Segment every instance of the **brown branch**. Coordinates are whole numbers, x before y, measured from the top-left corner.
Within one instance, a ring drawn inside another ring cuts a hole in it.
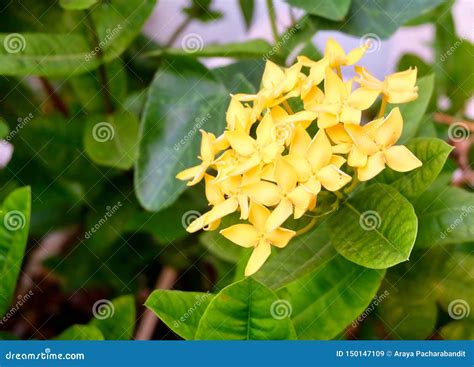
[[[447,125],[451,125],[457,123],[461,123],[464,125],[466,125],[471,132],[474,132],[474,122],[468,120],[458,119],[457,118],[443,113],[438,112],[434,114],[433,118],[435,122]]]
[[[58,110],[64,117],[68,117],[69,115],[69,111],[67,106],[65,103],[57,93],[54,87],[47,79],[43,77],[39,77],[39,79],[48,96],[48,98],[51,98],[52,103],[56,110]]]
[[[143,314],[135,335],[135,340],[148,340],[152,337],[157,324],[159,320],[156,316],[150,309],[146,309]],[[171,267],[167,266],[163,268],[155,286],[155,289],[170,289],[174,284],[177,278],[178,274],[176,270]]]

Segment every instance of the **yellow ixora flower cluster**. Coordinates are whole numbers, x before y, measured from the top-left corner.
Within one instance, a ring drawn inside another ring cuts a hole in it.
[[[301,55],[290,68],[282,68],[267,60],[259,92],[251,95],[243,94],[232,95],[226,116],[227,130],[219,136],[203,131],[200,155],[201,164],[182,171],[176,177],[181,180],[189,180],[188,185],[194,185],[204,179],[206,196],[212,209],[192,222],[186,230],[192,232],[217,229],[223,216],[239,211],[241,219],[250,222],[234,225],[219,232],[237,245],[254,249],[244,273],[248,276],[256,272],[270,255],[272,245],[283,249],[295,235],[295,231],[281,227],[291,215],[296,219],[315,209],[318,194],[324,189],[333,192],[341,189],[353,179],[343,168],[352,167],[359,181],[366,181],[374,177],[387,166],[401,173],[412,170],[423,164],[404,145],[395,145],[402,133],[403,121],[399,108],[393,108],[386,117],[384,111],[387,103],[405,103],[417,99],[416,68],[389,75],[382,81],[374,77],[364,67],[355,66],[356,77],[344,82],[340,67],[354,65],[365,54],[366,47],[357,48],[346,54],[338,43],[330,39],[327,44],[323,60],[315,61]],[[361,125],[362,112],[372,106],[379,96],[381,100],[379,118]]]

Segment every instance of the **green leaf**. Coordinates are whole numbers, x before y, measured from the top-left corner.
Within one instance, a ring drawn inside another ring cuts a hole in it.
[[[97,327],[88,325],[73,325],[64,331],[58,336],[54,339],[59,340],[104,340],[104,337],[100,330]]]
[[[425,192],[415,203],[415,208],[419,221],[419,230],[416,242],[416,247],[427,247],[451,244],[458,244],[472,241],[474,237],[474,194],[459,188],[451,187],[441,187]]]
[[[304,10],[308,13],[314,15],[320,16],[331,20],[338,21],[343,20],[347,13],[348,13],[351,2],[351,0],[334,0],[330,1],[324,0],[285,0],[291,5],[300,8]]]
[[[444,339],[449,340],[474,340],[474,320],[464,320],[460,321],[452,322],[442,327],[439,333]]]
[[[285,248],[280,250],[274,249],[273,254],[266,262],[260,270],[255,274],[255,278],[271,289],[277,289],[313,271],[315,267],[327,261],[332,255],[332,247],[329,240],[329,233],[326,226],[321,225],[310,232],[294,238],[290,242]]]
[[[201,340],[280,340],[295,339],[295,331],[288,314],[284,315],[280,314],[280,307],[287,307],[286,301],[278,299],[277,295],[260,283],[252,278],[247,278],[225,288],[214,297],[201,318],[196,335],[196,339]]]
[[[0,208],[0,316],[4,315],[9,308],[16,286],[17,280],[19,275],[27,241],[30,218],[31,204],[31,193],[29,187],[23,187],[14,191],[7,196]]]
[[[336,29],[342,32],[358,36],[363,36],[369,34],[374,34],[383,39],[387,38],[391,35],[402,25],[410,20],[428,12],[446,0],[421,0],[414,2],[407,3],[403,0],[352,0],[351,5],[344,22],[332,22],[318,17],[313,19],[317,29]]]
[[[93,310],[95,313],[95,318],[88,325],[97,327],[102,333],[105,339],[110,340],[128,340],[132,338],[135,325],[136,312],[135,305],[135,298],[131,295],[125,295],[117,298],[111,301],[104,300],[100,300],[95,303]]]
[[[212,69],[212,73],[220,80],[231,93],[247,93],[251,94],[256,92],[259,88],[261,79],[264,69],[264,63],[262,59],[243,60],[218,68]],[[242,76],[244,76],[247,81],[249,81],[252,87],[246,86],[244,90],[240,89],[242,85]]]
[[[254,14],[254,10],[255,4],[254,0],[239,0],[239,4],[241,12],[245,22],[246,27],[247,31],[251,27]]]
[[[381,318],[388,334],[392,339],[415,340],[420,340],[429,337],[433,332],[436,324],[438,311],[436,304],[431,298],[425,299],[419,290],[420,286],[418,284],[418,289],[408,289],[404,287],[408,284],[402,280],[394,284],[396,285],[396,290],[391,291],[389,295],[380,305],[378,309]]]
[[[97,0],[60,0],[60,6],[65,9],[68,10],[82,10],[90,8],[92,6],[97,3]]]
[[[0,75],[22,76],[29,75],[38,75],[52,77],[62,76],[65,75],[70,76],[83,73],[90,70],[97,68],[99,64],[99,60],[91,55],[90,50],[90,46],[87,38],[79,34],[70,33],[66,35],[62,34],[56,34],[36,33],[32,34],[26,33],[20,34],[0,34],[0,44],[10,46],[6,47],[0,47]]]
[[[396,68],[396,70],[401,71],[405,70],[411,67],[417,67],[417,73],[418,77],[422,77],[432,73],[434,68],[430,65],[429,65],[422,59],[418,56],[414,54],[404,54],[398,61]]]
[[[368,269],[355,264],[345,259],[332,250],[330,259],[316,267],[312,273],[292,283],[285,288],[292,308],[292,319],[299,339],[331,339],[335,337],[359,315],[370,303],[379,287],[385,272],[381,270]]]
[[[228,96],[224,87],[200,64],[192,59],[181,58],[174,59],[158,71],[150,87],[147,101],[141,124],[139,147],[139,156],[136,164],[135,175],[135,188],[139,201],[146,209],[157,211],[171,205],[186,188],[186,183],[177,181],[175,177],[178,172],[199,163],[196,157],[199,153],[200,143],[199,128],[219,135],[223,131],[225,124],[225,108],[228,101]]]
[[[400,106],[400,111],[403,117],[404,123],[403,132],[398,144],[404,144],[409,139],[414,137],[422,121],[431,99],[434,88],[434,74],[420,78],[417,83],[419,96],[416,100],[404,105]]]
[[[197,328],[202,315],[214,296],[210,293],[196,292],[190,292],[163,290],[157,289],[146,299],[145,306],[151,310],[171,329],[178,335],[187,340],[194,340]]]
[[[397,191],[389,186],[381,184],[374,184],[357,193],[343,203],[337,212],[329,218],[330,234],[331,240],[337,251],[351,261],[369,268],[381,269],[390,267],[401,262],[408,260],[415,241],[417,230],[417,219],[412,205]]]
[[[134,115],[126,111],[122,111],[112,115],[96,115],[88,118],[86,128],[84,134],[84,146],[87,154],[96,164],[123,169],[128,169],[132,166],[136,159],[137,153],[138,131],[138,122]]]
[[[9,128],[4,119],[0,117],[0,139],[1,139],[8,135],[9,132]]]
[[[440,173],[452,148],[442,140],[434,138],[416,138],[409,141],[406,145],[411,152],[423,162],[422,166],[409,172],[397,172],[387,167],[384,171],[375,178],[375,181],[388,184],[395,188],[406,197],[410,199],[415,199],[427,189]]]
[[[204,47],[202,39],[196,39],[197,45],[193,47],[184,45],[183,48],[179,48],[163,49],[149,52],[148,56],[159,56],[164,54],[172,56],[212,57],[229,57],[241,59],[250,58],[259,58],[270,52],[272,49],[270,44],[264,40],[258,39],[243,42],[209,45]]]

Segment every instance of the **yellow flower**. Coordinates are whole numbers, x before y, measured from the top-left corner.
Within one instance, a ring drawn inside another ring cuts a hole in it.
[[[200,152],[200,156],[198,158],[203,162],[198,165],[184,170],[177,174],[176,178],[180,180],[192,180],[186,184],[190,186],[194,185],[201,181],[206,171],[214,162],[215,155],[216,153],[216,149],[214,145],[216,141],[216,137],[212,133],[208,133],[202,130],[201,129],[202,136]]]
[[[344,51],[340,44],[333,39],[329,38],[326,44],[325,52],[324,56],[328,59],[330,67],[334,68],[338,68],[342,66],[352,65],[359,61],[362,57],[368,48],[368,44],[363,46],[352,50],[347,54]]]
[[[383,94],[383,97],[386,102],[396,104],[409,102],[415,100],[418,96],[418,87],[416,87],[417,69],[410,69],[392,74],[385,77],[384,81],[380,81],[371,74],[363,67],[354,67],[358,76],[356,80],[362,87],[368,90],[376,91]]]
[[[248,248],[254,248],[245,270],[245,276],[250,276],[260,269],[271,253],[271,246],[275,246],[281,248],[285,247],[297,232],[283,228],[278,228],[271,231],[266,230],[265,225],[271,212],[263,206],[253,203],[250,208],[249,221],[253,225],[247,224],[237,224],[220,231],[221,234],[231,241],[240,246]]]
[[[345,82],[330,68],[326,69],[324,88],[324,99],[318,104],[311,109],[319,113],[318,118],[318,124],[319,128],[326,128],[337,125],[340,122],[360,125],[362,110],[368,109],[373,103],[380,92],[364,88],[358,88],[352,92],[352,81]]]
[[[359,151],[360,158],[357,165],[358,177],[359,181],[366,181],[374,177],[384,169],[386,165],[398,172],[405,172],[410,171],[422,165],[421,161],[403,145],[395,145],[401,135],[403,126],[403,120],[398,107],[393,109],[385,119],[377,119],[363,126],[348,125],[345,127]]]

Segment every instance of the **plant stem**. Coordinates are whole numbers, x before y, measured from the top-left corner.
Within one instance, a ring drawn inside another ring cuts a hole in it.
[[[386,99],[384,98],[382,98],[382,102],[378,113],[377,116],[377,118],[380,118],[384,116],[385,111],[387,104]]]
[[[152,337],[157,324],[159,320],[156,316],[150,309],[146,309],[142,316],[134,338],[136,340],[148,340]],[[176,281],[178,274],[176,270],[170,266],[166,266],[162,270],[158,279],[155,286],[155,289],[169,289],[173,286]]]
[[[272,0],[267,0],[266,2],[269,16],[270,20],[271,28],[275,43],[276,42],[278,41],[279,37],[276,21],[276,17],[274,5]]]
[[[175,30],[172,34],[169,39],[166,43],[164,47],[167,48],[171,47],[180,35],[187,27],[191,22],[193,19],[189,14],[185,19]]]
[[[311,221],[304,227],[302,228],[297,231],[296,232],[295,236],[299,236],[303,234],[308,232],[310,230],[316,225],[317,219],[316,217],[313,217]]]
[[[286,111],[287,112],[290,114],[294,114],[294,113],[291,107],[287,101],[288,100],[284,100],[282,104]]]
[[[46,78],[42,77],[39,78],[39,79],[42,85],[51,99],[54,106],[64,117],[68,117],[69,115],[69,111],[67,106],[65,103],[57,93],[54,87]]]
[[[109,82],[105,65],[103,62],[103,55],[102,48],[98,46],[100,43],[96,29],[92,18],[88,9],[86,12],[86,19],[89,24],[90,32],[93,40],[94,46],[98,48],[98,52],[97,53],[98,57],[101,61],[98,70],[101,87],[101,92],[103,96],[105,113],[109,114],[113,114],[113,105],[111,96],[109,88]]]

